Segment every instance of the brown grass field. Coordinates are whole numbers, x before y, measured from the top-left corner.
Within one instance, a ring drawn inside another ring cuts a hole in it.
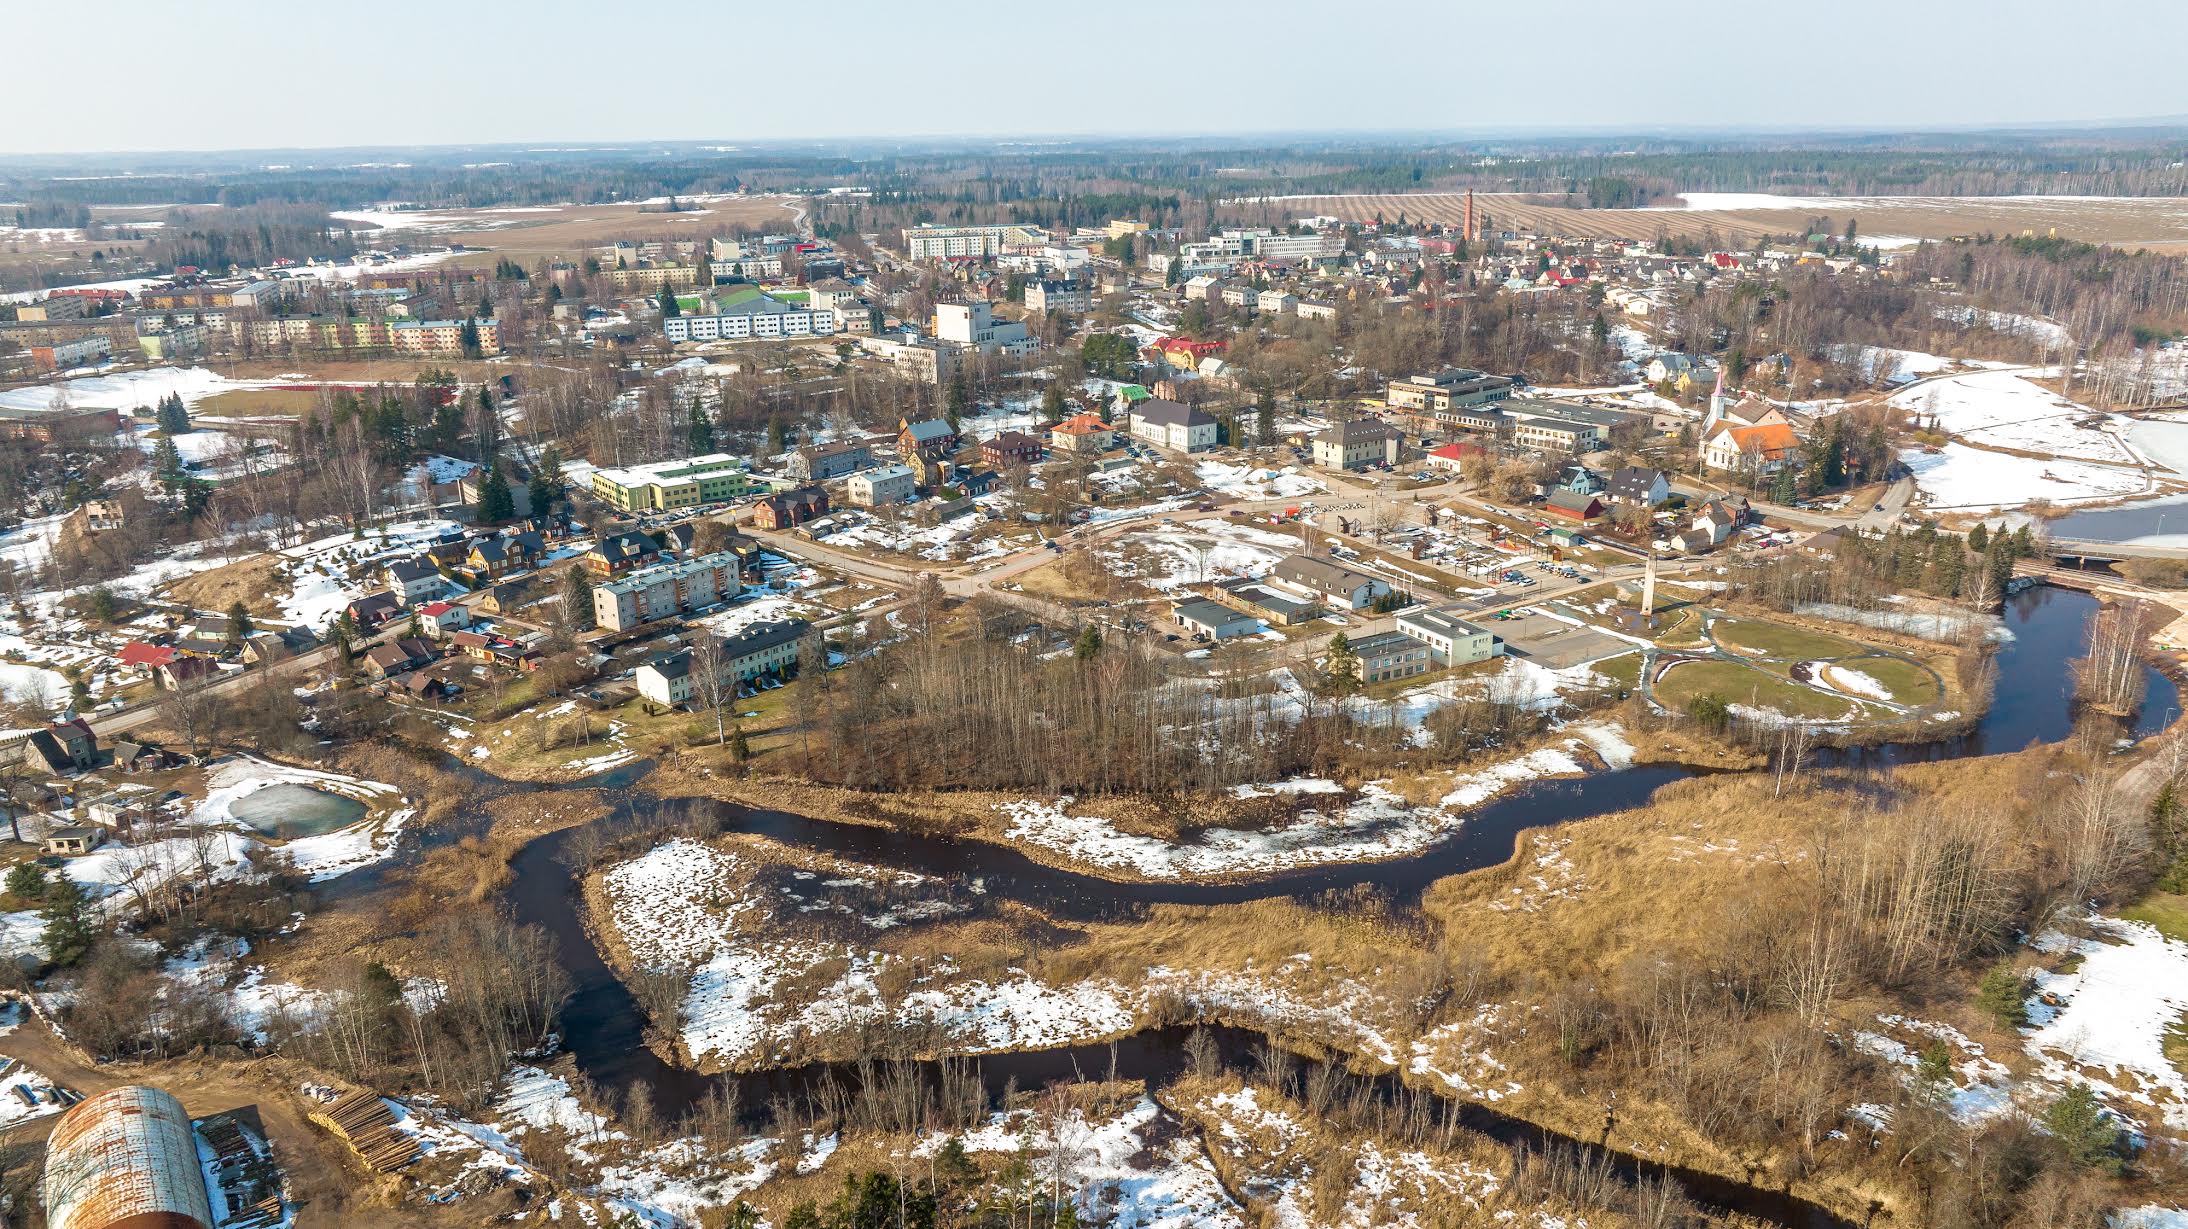
[[[390,241],[419,243],[460,242],[477,250],[451,260],[452,268],[491,267],[495,260],[506,258],[525,263],[536,257],[581,256],[587,248],[621,239],[671,239],[714,234],[734,223],[789,230],[803,212],[798,197],[763,196],[703,200],[694,211],[674,213],[643,213],[636,204],[560,206],[553,212],[509,214],[462,210],[432,211],[436,216],[459,219],[458,228],[428,232],[388,231]],[[372,242],[368,225],[352,222],[363,242]],[[465,222],[477,222],[478,230],[466,229]]]
[[[1763,236],[1804,233],[1813,217],[1830,216],[1837,232],[1852,218],[1861,234],[1932,239],[1979,233],[2050,235],[2131,247],[2188,249],[2188,203],[2176,198],[1903,197],[1817,198],[1814,207],[1719,210],[1619,210],[1582,208],[1546,203],[1542,197],[1522,194],[1475,193],[1476,217],[1488,216],[1496,226],[1566,236],[1647,240],[1662,235],[1696,235],[1711,229],[1728,242],[1746,245]],[[1445,223],[1463,223],[1466,199],[1462,192],[1282,198],[1267,207],[1283,217],[1324,214],[1348,220],[1396,219],[1397,215]]]

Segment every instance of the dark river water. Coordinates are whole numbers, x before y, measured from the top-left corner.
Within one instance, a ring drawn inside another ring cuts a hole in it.
[[[1385,862],[1319,867],[1233,884],[1124,884],[1044,866],[1008,848],[977,840],[959,841],[704,801],[660,802],[640,793],[627,805],[709,807],[726,828],[845,858],[954,880],[978,878],[989,896],[1026,903],[1062,921],[1125,920],[1153,904],[1228,904],[1272,897],[1304,898],[1365,884],[1405,908],[1435,879],[1506,862],[1521,831],[1640,805],[1659,787],[1696,773],[1674,765],[1650,765],[1578,778],[1534,783],[1472,811],[1459,832],[1422,853]],[[856,1087],[861,1073],[845,1065],[822,1065],[710,1077],[662,1060],[645,1046],[643,1014],[583,931],[572,873],[560,858],[568,831],[535,840],[518,854],[510,899],[515,917],[552,933],[575,988],[559,1020],[564,1044],[594,1084],[619,1093],[644,1080],[662,1115],[680,1116],[720,1083],[734,1084],[747,1109],[810,1094],[820,1086]],[[2097,602],[2078,591],[2041,587],[2011,597],[2003,615],[2013,637],[1999,652],[1995,703],[1972,731],[1950,741],[1821,752],[1821,766],[1857,768],[2009,751],[2067,737],[2075,723],[2071,661],[2082,651],[2082,628]],[[1183,1029],[1148,1029],[1114,1043],[982,1056],[978,1068],[991,1094],[1107,1073],[1160,1085],[1183,1070]],[[1768,1188],[1672,1170],[1697,1200],[1782,1225],[1833,1226],[1844,1223],[1826,1211]],[[2120,732],[2137,737],[2162,729],[2179,709],[2179,695],[2172,682],[2151,668],[2144,705]],[[1556,1137],[1478,1105],[1459,1106],[1463,1125],[1508,1143],[1542,1143]],[[1243,1060],[1260,1037],[1237,1030],[1215,1031],[1226,1059]],[[1662,1168],[1586,1141],[1564,1141],[1605,1156],[1628,1172]],[[619,787],[636,773],[586,783]]]

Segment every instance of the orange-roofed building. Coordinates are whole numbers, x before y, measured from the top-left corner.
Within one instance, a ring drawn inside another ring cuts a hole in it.
[[[1113,432],[1111,426],[1094,413],[1082,413],[1068,418],[1052,427],[1047,435],[1050,450],[1078,455],[1097,455],[1110,449],[1113,444]]]
[[[1704,464],[1715,470],[1737,471],[1745,468],[1751,456],[1757,473],[1773,473],[1795,457],[1801,445],[1800,439],[1790,426],[1782,422],[1770,422],[1748,427],[1729,421],[1720,421],[1705,438],[1700,449]]]

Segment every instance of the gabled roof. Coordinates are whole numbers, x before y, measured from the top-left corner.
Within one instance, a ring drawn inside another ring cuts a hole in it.
[[[1177,426],[1194,427],[1215,425],[1216,420],[1204,412],[1175,401],[1152,397],[1135,405],[1131,412],[1133,417],[1163,427]]]
[[[1789,425],[1775,422],[1754,426],[1744,426],[1728,422],[1721,422],[1710,433],[1710,440],[1729,434],[1734,450],[1745,453],[1751,451],[1766,459],[1777,459],[1798,448],[1801,441]]]
[[[438,575],[436,569],[416,558],[412,557],[392,561],[386,565],[386,571],[397,583],[406,583]]]
[[[1550,492],[1546,502],[1550,508],[1584,514],[1601,508],[1601,500],[1594,495],[1582,493],[1562,488]]]
[[[1098,415],[1090,413],[1081,413],[1065,419],[1050,429],[1052,434],[1057,433],[1068,435],[1089,435],[1113,430],[1111,425],[1103,421]]]
[[[949,438],[956,434],[946,421],[938,419],[927,419],[910,423],[904,428],[903,433],[910,435],[916,443],[928,443]]]
[[[124,646],[116,656],[121,665],[132,667],[153,668],[175,660],[177,653],[172,646],[152,644],[136,640]]]

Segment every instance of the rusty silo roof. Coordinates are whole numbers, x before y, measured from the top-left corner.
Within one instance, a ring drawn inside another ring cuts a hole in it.
[[[43,1189],[50,1229],[210,1229],[213,1218],[188,1114],[176,1097],[150,1086],[124,1086],[83,1101],[62,1115],[49,1137]]]

